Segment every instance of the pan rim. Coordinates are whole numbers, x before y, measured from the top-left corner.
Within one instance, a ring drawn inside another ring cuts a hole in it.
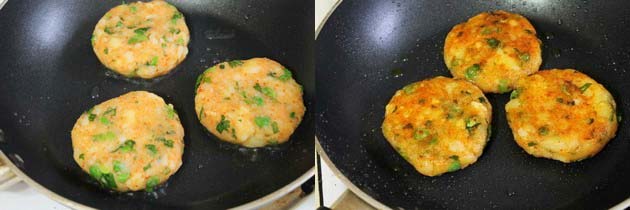
[[[1,149],[0,151],[0,160],[2,160],[18,178],[25,182],[30,187],[35,188],[37,192],[41,193],[55,201],[63,205],[72,209],[91,210],[96,209],[73,200],[69,199],[58,194],[40,184],[31,178],[15,165]],[[256,199],[234,207],[230,207],[229,209],[253,209],[258,208],[270,203],[287,194],[298,187],[305,182],[312,176],[314,175],[315,166],[310,168],[310,169],[288,184],[268,194]]]

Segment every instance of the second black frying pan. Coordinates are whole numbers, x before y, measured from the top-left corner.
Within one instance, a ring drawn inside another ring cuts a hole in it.
[[[0,101],[0,149],[23,172],[33,180],[56,194],[86,206],[111,209],[220,209],[238,206],[258,199],[281,188],[309,171],[313,166],[313,116],[314,72],[312,60],[313,38],[313,2],[288,0],[266,1],[171,1],[184,14],[191,33],[188,57],[171,74],[150,82],[127,81],[110,75],[94,54],[89,40],[95,25],[104,13],[121,1],[9,1],[0,12]],[[110,194],[91,183],[72,158],[70,131],[75,121],[83,111],[101,102],[133,90],[147,90],[164,97],[167,102],[173,104],[178,112],[185,130],[185,148],[182,167],[168,180],[167,185],[156,194],[135,193],[127,194]],[[308,112],[288,143],[276,147],[251,150],[225,143],[206,133],[194,113],[194,86],[196,77],[208,67],[222,61],[237,59],[247,59],[252,57],[266,57],[276,60],[292,70],[295,80],[304,86],[304,98]]]
[[[486,94],[493,105],[492,137],[479,160],[474,164],[462,170],[437,177],[427,177],[417,173],[413,167],[400,157],[384,138],[380,128],[384,113],[384,107],[397,89],[416,81],[437,76],[450,76],[443,62],[442,49],[446,35],[453,26],[481,12],[502,9],[522,14],[530,20],[535,27],[543,44],[543,68],[574,68],[582,71],[604,85],[614,96],[624,120],[630,112],[630,73],[627,68],[630,64],[630,27],[630,5],[624,1],[388,1],[344,1],[326,22],[318,37],[316,50],[317,80],[321,85],[316,88],[318,97],[316,134],[323,151],[338,170],[363,192],[375,200],[392,208],[417,209],[482,209],[489,208],[512,209],[595,209],[608,208],[630,197],[630,122],[622,121],[615,138],[595,157],[576,163],[566,164],[552,160],[536,158],[527,154],[515,143],[505,118],[504,108],[510,94]],[[402,69],[402,76],[391,75],[392,69]]]

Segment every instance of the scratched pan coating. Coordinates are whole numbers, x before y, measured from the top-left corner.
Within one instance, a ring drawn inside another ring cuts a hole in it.
[[[340,172],[362,191],[375,200],[394,209],[482,209],[489,208],[512,209],[595,209],[608,208],[630,197],[630,124],[627,115],[630,111],[630,73],[628,67],[630,63],[630,41],[626,38],[630,31],[630,5],[624,1],[521,1],[371,1],[345,1],[336,8],[323,27],[316,42],[316,80],[327,84],[317,86],[316,134],[324,152]],[[463,170],[436,177],[426,177],[416,172],[386,141],[381,132],[385,106],[395,91],[413,82],[437,76],[451,77],[444,63],[442,54],[445,37],[452,27],[481,12],[499,9],[521,14],[530,20],[542,41],[542,69],[559,68],[572,68],[579,69],[606,87],[616,100],[622,119],[617,134],[599,154],[587,160],[569,164],[528,155],[515,142],[506,120],[504,108],[510,94],[486,94],[493,107],[492,135],[482,155],[476,163]]]
[[[190,32],[189,52],[185,60],[168,74],[151,80],[126,79],[106,69],[93,53],[90,38],[97,22],[106,12],[122,1],[43,1],[28,0],[24,1],[9,1],[0,12],[0,121],[0,149],[29,177],[52,192],[78,203],[101,209],[223,209],[244,204],[265,196],[287,185],[313,168],[314,105],[313,28],[313,2],[306,3],[290,0],[268,2],[220,0],[216,1],[169,1],[183,13]],[[136,193],[126,194],[113,194],[99,188],[97,184],[92,182],[73,160],[70,132],[75,121],[85,110],[104,101],[134,90],[143,90],[155,93],[174,106],[185,130],[183,164],[155,194]],[[255,149],[247,149],[223,142],[206,132],[195,116],[194,105],[195,79],[207,68],[219,62],[268,56],[292,70],[294,79],[304,87],[304,103],[308,111],[288,143],[274,147]]]

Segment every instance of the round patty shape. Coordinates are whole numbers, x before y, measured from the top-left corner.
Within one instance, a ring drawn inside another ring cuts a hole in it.
[[[490,135],[489,130],[492,112],[492,108],[480,89],[473,84],[466,81],[438,76],[434,78],[410,84],[397,91],[385,108],[385,118],[381,128],[385,137],[401,156],[414,166],[418,172],[427,176],[434,176],[464,168],[475,162],[482,153]]]
[[[118,191],[136,191],[144,189],[151,192],[155,186],[165,181],[178,170],[182,163],[184,131],[177,114],[171,104],[167,105],[161,97],[145,91],[133,91],[95,106],[82,114],[75,124],[71,133],[74,159],[83,170],[87,172],[105,188]]]
[[[511,99],[506,105],[507,118],[516,143],[528,153],[537,157],[543,157],[558,160],[566,163],[585,159],[593,156],[599,152],[615,135],[618,125],[616,113],[616,104],[612,96],[603,86],[584,74],[572,69],[559,70],[559,69],[541,71],[519,80],[516,85],[516,89],[511,93]]]
[[[259,147],[278,144],[286,142],[299,124],[305,112],[302,96],[302,88],[292,77],[291,71],[274,61],[266,58],[255,58],[247,60],[236,60],[220,63],[208,69],[198,77],[196,86],[195,107],[200,121],[210,132],[222,140],[247,147]]]
[[[173,6],[163,1],[153,1],[151,2],[139,2],[119,5],[110,10],[100,19],[95,28],[92,37],[92,43],[93,49],[99,60],[108,68],[127,77],[137,77],[148,79],[160,76],[168,73],[184,59],[188,53],[189,31],[186,25],[183,14]]]
[[[461,78],[471,81],[485,92],[502,93],[512,90],[517,80],[538,71],[542,61],[541,56],[541,42],[536,36],[536,31],[527,19],[520,15],[502,11],[485,12],[471,18],[467,22],[456,25],[447,35],[444,48],[444,60],[452,75],[456,78]]]

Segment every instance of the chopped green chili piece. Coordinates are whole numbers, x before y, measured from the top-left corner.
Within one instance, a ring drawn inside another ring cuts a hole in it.
[[[481,32],[482,35],[486,35],[492,33],[492,29],[491,31],[490,28],[486,27],[484,27]]]
[[[171,17],[171,21],[174,25],[177,21],[177,20],[182,18],[183,16],[183,14],[181,12],[177,11],[176,11],[174,15]]]
[[[158,56],[153,56],[150,62],[149,61],[149,66],[156,66],[158,62]]]
[[[180,29],[174,28],[169,28],[169,32],[174,34],[178,34],[182,31]]]
[[[254,96],[250,98],[247,98],[245,95],[245,100],[246,104],[254,104],[258,106],[262,106],[264,105],[264,101],[263,98],[256,96]]]
[[[412,83],[412,84],[407,85],[402,89],[406,94],[410,94],[414,92],[416,88],[416,83]]]
[[[282,81],[286,81],[292,78],[292,74],[291,71],[285,68],[283,70],[283,75],[281,75],[281,76],[277,78]]]
[[[425,138],[430,135],[429,131],[426,129],[421,129],[416,131],[415,130],[413,138],[416,140],[421,140]]]
[[[540,127],[538,130],[538,133],[541,135],[547,135],[549,133],[549,129],[545,126],[542,126],[544,127]]]
[[[534,142],[529,142],[527,145],[530,147],[535,146],[538,144]]]
[[[103,114],[103,116],[108,116],[106,115],[115,116],[116,114],[116,109],[115,107],[111,107],[107,109]]]
[[[289,118],[295,118],[296,116],[295,117],[295,112],[291,112],[289,116],[291,117]]]
[[[430,145],[434,145],[437,144],[438,140],[437,137],[434,136],[430,142],[429,143]]]
[[[93,33],[92,35],[91,37],[90,41],[91,39],[91,44],[94,45],[96,37]]]
[[[243,62],[240,60],[231,60],[233,61],[228,61],[228,65],[232,68],[236,68],[235,67],[243,65]]]
[[[202,119],[204,116],[204,108],[203,105],[199,112],[199,119]]]
[[[580,87],[581,92],[583,93],[593,84],[591,83],[586,83]]]
[[[472,130],[476,127],[482,123],[475,121],[477,120],[473,118],[469,118],[465,120],[465,126],[467,131],[468,129],[468,132],[472,132]]]
[[[118,21],[116,25],[116,27],[122,27],[123,25],[122,21]]]
[[[452,161],[449,166],[447,170],[448,172],[452,172],[460,169],[461,168],[461,164],[459,160],[459,157],[455,155],[456,156],[452,156],[449,158],[453,160]]]
[[[220,122],[217,124],[216,129],[219,133],[223,133],[221,132],[228,130],[230,127],[230,121],[226,119],[224,115],[222,115],[221,118]]]
[[[570,95],[569,91],[568,90],[568,86],[566,84],[562,84],[561,88],[562,92],[566,94],[566,95]]]
[[[113,168],[114,172],[121,172],[125,167],[120,161],[116,160],[113,163]]]
[[[137,34],[143,35],[151,28],[149,27],[146,27],[142,28],[138,28],[134,30],[134,33]]]
[[[174,147],[173,146],[173,142],[174,144],[173,140],[167,139],[164,137],[159,137],[155,139],[160,142],[161,142],[166,146],[170,148]]]
[[[128,40],[128,44],[133,44],[141,42],[148,40],[148,37],[146,35],[140,34],[136,34]]]
[[[159,178],[156,176],[152,176],[147,180],[146,187],[146,191],[149,192],[153,192],[155,187],[159,184]]]
[[[492,48],[496,48],[500,45],[500,41],[498,39],[494,38],[488,38],[490,39],[486,39],[488,45]]]
[[[177,114],[177,113],[174,108],[172,104],[169,104],[166,106],[166,110],[168,118],[173,119],[174,119]]]
[[[105,33],[110,34],[110,35],[114,33],[110,27],[105,27],[104,30]]]
[[[116,151],[125,152],[129,152],[133,150],[134,150],[135,142],[134,140],[128,139],[115,150],[111,152],[118,152]]]
[[[109,131],[104,133],[94,135],[93,137],[93,141],[100,141],[113,140],[117,137],[116,136],[113,132]]]
[[[107,55],[109,51],[108,48],[105,48],[104,50],[104,54],[106,54]]]
[[[117,186],[111,173],[107,173],[106,170],[105,170],[98,165],[92,165],[89,170],[90,171],[90,175],[95,179],[104,187],[111,189],[115,189]]]
[[[530,57],[531,56],[527,53],[523,53],[519,55],[520,60],[524,62],[525,62],[529,61]]]
[[[498,90],[500,93],[504,93],[509,91],[509,88],[507,83],[508,81],[504,79],[501,79],[500,81],[499,79]]]
[[[278,133],[279,131],[278,123],[275,121],[274,120],[271,124],[272,129],[274,134]]]
[[[110,120],[104,116],[103,115],[100,119],[100,122],[105,125],[110,125],[112,124]]]
[[[270,124],[271,119],[269,117],[265,116],[256,116],[254,119],[255,124],[259,127],[261,128]]]
[[[514,89],[510,95],[510,99],[515,99],[519,97],[521,90],[519,89],[515,89],[515,91]]]
[[[83,153],[79,155],[79,159],[84,160],[85,153],[84,155]]]
[[[183,38],[178,38],[176,41],[177,44],[183,45],[184,43],[184,42]]]
[[[225,67],[225,65],[224,64],[220,64],[219,67],[220,69],[224,69]]]
[[[478,73],[481,69],[479,64],[473,64],[472,66],[468,67],[465,71],[465,77],[470,80],[475,79],[477,77]]]
[[[158,151],[157,152],[157,147],[155,145],[151,144],[146,144],[145,147],[152,155],[156,155]]]
[[[484,103],[486,102],[486,100],[483,96],[478,98],[479,102]]]
[[[120,173],[116,175],[116,181],[120,183],[124,183],[129,179],[130,175],[130,173],[128,172],[122,172],[124,173]]]
[[[151,163],[147,164],[147,165],[143,167],[143,171],[146,171],[152,167]]]
[[[254,89],[271,98],[274,98],[275,100],[276,95],[274,90],[271,88],[267,87],[263,87],[258,83],[256,83],[254,87]]]

